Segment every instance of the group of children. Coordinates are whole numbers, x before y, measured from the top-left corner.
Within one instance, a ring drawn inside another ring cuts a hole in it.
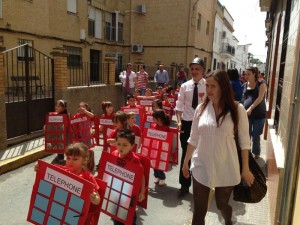
[[[173,88],[169,87],[162,88],[158,87],[154,96],[151,89],[146,89],[146,96],[128,95],[127,100],[128,105],[122,108],[123,111],[114,112],[114,107],[112,103],[108,101],[102,102],[102,106],[103,114],[99,117],[102,119],[112,120],[114,128],[109,135],[107,139],[110,149],[109,148],[110,153],[118,157],[131,162],[142,165],[138,155],[141,144],[142,133],[141,129],[136,123],[135,113],[130,111],[130,109],[142,109],[146,115],[153,117],[153,121],[150,127],[153,129],[163,131],[169,131],[169,129],[172,113],[171,115],[171,110],[164,110],[164,106],[173,109],[174,105],[168,100],[174,97]],[[64,158],[64,154],[57,154],[51,164],[60,164],[59,167],[65,170],[75,174],[93,183],[95,187],[94,191],[90,196],[91,203],[97,206],[100,202],[100,197],[98,191],[99,187],[93,175],[95,164],[93,151],[88,149],[87,145],[80,143],[72,143],[65,149],[65,161]],[[78,111],[72,118],[81,117],[79,116],[85,115],[93,121],[95,119],[95,115],[90,111],[88,104],[84,102],[80,102],[78,106]],[[60,100],[56,102],[54,114],[66,114],[70,117],[67,110],[67,102],[63,100]],[[155,184],[161,186],[165,185],[166,176],[164,171],[154,169]],[[152,110],[147,112],[146,112],[144,107],[136,104],[137,97],[151,99],[152,101]],[[139,199],[139,201],[143,201],[145,197],[145,177],[143,177]],[[98,224],[93,217],[93,213],[89,213],[88,219],[86,224]],[[99,132],[103,131],[103,126],[99,125]],[[35,171],[38,171],[39,167],[37,163],[35,165]],[[123,223],[114,220],[115,225]]]

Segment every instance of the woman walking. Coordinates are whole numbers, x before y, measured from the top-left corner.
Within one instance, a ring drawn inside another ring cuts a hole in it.
[[[254,178],[249,169],[248,162],[248,157],[250,146],[250,140],[248,130],[248,124],[247,115],[243,105],[239,104],[234,101],[233,94],[228,76],[226,72],[220,70],[208,75],[206,79],[206,90],[207,96],[202,104],[197,107],[195,112],[188,146],[182,169],[184,176],[190,177],[188,162],[191,158],[191,171],[193,182],[194,211],[192,225],[204,225],[208,206],[208,201],[210,189],[215,188],[215,196],[217,208],[220,210],[225,221],[225,225],[232,225],[231,216],[232,218],[232,209],[228,202],[234,186],[240,183],[241,177],[247,185],[253,184]],[[242,150],[242,159],[243,165],[241,175],[240,171],[235,139],[235,133],[237,132],[239,144]]]
[[[266,84],[264,80],[259,81],[258,72],[257,68],[251,67],[246,69],[246,76],[247,82],[243,85],[246,85],[245,89],[244,98],[244,106],[247,111],[248,118],[249,122],[249,133],[252,140],[252,153],[257,160],[260,156],[261,151],[260,142],[260,136],[263,132],[263,130],[266,118],[266,110],[265,95],[267,88]]]

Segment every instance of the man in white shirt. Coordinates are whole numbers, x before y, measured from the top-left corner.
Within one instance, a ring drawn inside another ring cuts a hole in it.
[[[122,91],[125,103],[126,106],[127,99],[127,95],[132,94],[133,96],[134,92],[134,91],[137,86],[137,80],[135,72],[132,71],[132,64],[130,63],[128,63],[126,67],[126,71],[121,72],[119,76],[120,79],[122,83]]]
[[[180,133],[180,138],[182,150],[181,165],[181,169],[186,154],[187,146],[187,141],[190,136],[191,127],[194,114],[196,108],[198,104],[202,103],[206,93],[205,79],[203,79],[203,75],[205,71],[205,65],[203,60],[197,57],[190,64],[190,72],[192,76],[192,79],[182,84],[178,95],[178,99],[176,102],[176,107],[175,107],[178,125],[178,129]],[[182,171],[180,168],[179,181],[180,185],[181,183],[180,194],[184,194],[189,192],[189,188],[191,185],[191,178],[185,178],[182,173]]]

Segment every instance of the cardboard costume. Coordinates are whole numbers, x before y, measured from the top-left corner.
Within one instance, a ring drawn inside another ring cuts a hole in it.
[[[90,210],[90,195],[96,187],[93,183],[61,168],[57,166],[49,164],[40,160],[38,162],[39,166],[39,170],[36,174],[36,179],[33,187],[27,219],[30,222],[34,224],[45,225],[51,224],[52,225],[61,224],[84,225],[88,218],[99,218],[99,210],[96,205],[94,210]],[[100,188],[103,192],[105,189],[106,183],[99,181],[96,183],[100,184]],[[90,217],[90,213],[96,213],[98,217]],[[101,191],[98,191],[102,200],[103,198],[103,193],[101,197]],[[99,205],[101,207],[101,201]]]
[[[69,132],[70,128],[70,126],[69,119],[67,114],[63,114],[51,113],[48,115],[46,115],[45,134],[45,151],[49,153],[59,153],[63,154],[67,146],[71,141],[71,137]]]

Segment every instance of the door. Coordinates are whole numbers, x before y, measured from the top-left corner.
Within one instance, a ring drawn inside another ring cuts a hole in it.
[[[93,83],[99,83],[100,81],[100,51],[98,50],[92,50],[91,48],[90,53],[90,82]]]

